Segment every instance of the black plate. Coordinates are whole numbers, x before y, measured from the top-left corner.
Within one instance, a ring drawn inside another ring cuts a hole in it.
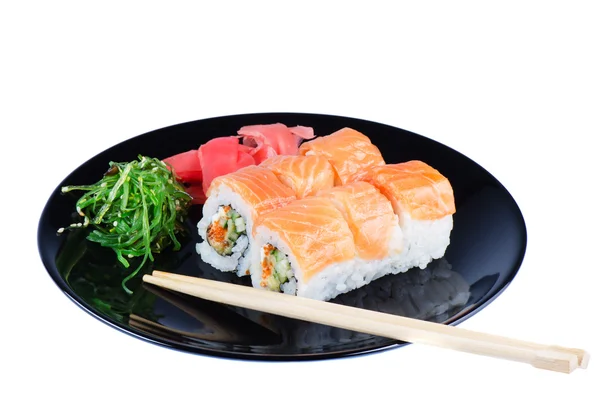
[[[501,293],[515,276],[521,264],[526,249],[526,228],[521,212],[508,191],[482,167],[456,151],[432,140],[398,128],[353,118],[312,114],[268,113],[228,116],[196,121],[159,129],[125,141],[97,155],[72,172],[53,192],[41,216],[38,232],[38,244],[42,261],[53,280],[75,303],[101,321],[129,334],[160,345],[185,351],[239,358],[293,360],[337,357],[375,351],[404,345],[398,341],[223,305],[177,294],[142,284],[139,276],[128,283],[135,293],[129,297],[119,286],[125,274],[112,252],[86,241],[84,230],[57,236],[57,229],[72,222],[77,195],[61,195],[60,186],[93,183],[107,170],[109,161],[132,161],[139,154],[161,158],[192,149],[214,137],[234,134],[244,125],[274,123],[313,126],[317,135],[325,135],[344,127],[352,127],[366,134],[380,149],[387,163],[394,163],[417,159],[427,162],[448,177],[454,189],[457,211],[454,217],[454,227],[445,257],[432,263],[424,270],[413,269],[406,273],[382,278],[367,286],[338,297],[335,302],[454,325],[476,313]],[[180,252],[168,251],[158,255],[154,264],[145,268],[139,275],[158,269],[248,285],[248,280],[217,271],[201,261],[194,248],[198,240],[195,227],[202,211],[198,205],[191,213],[187,224],[190,234]]]

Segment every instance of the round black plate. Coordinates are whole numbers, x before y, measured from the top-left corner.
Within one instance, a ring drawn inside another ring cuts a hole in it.
[[[77,196],[60,194],[60,186],[93,183],[107,170],[109,161],[132,161],[140,154],[161,158],[192,149],[216,136],[235,135],[240,126],[281,122],[287,125],[304,125],[313,127],[317,135],[329,134],[343,127],[351,127],[365,133],[380,149],[387,163],[394,163],[418,159],[435,167],[450,180],[454,190],[457,209],[450,243],[444,258],[433,262],[424,270],[414,269],[404,274],[384,277],[367,286],[338,297],[333,302],[454,325],[473,315],[501,293],[515,276],[521,264],[526,249],[526,228],[521,212],[508,191],[482,167],[460,153],[437,142],[401,129],[369,121],[329,115],[286,113],[267,113],[228,116],[190,122],[160,129],[127,140],[95,156],[67,176],[50,197],[39,221],[38,242],[41,258],[52,279],[76,304],[101,321],[129,334],[160,345],[190,352],[249,359],[294,360],[338,357],[402,346],[398,341],[219,304],[178,294],[141,283],[141,275],[155,269],[249,285],[248,279],[217,271],[201,261],[194,244],[199,241],[195,226],[202,214],[199,205],[191,211],[187,225],[190,232],[181,251],[165,251],[127,285],[135,291],[128,296],[119,285],[126,274],[112,252],[87,241],[84,230],[57,235],[57,229],[71,223]]]

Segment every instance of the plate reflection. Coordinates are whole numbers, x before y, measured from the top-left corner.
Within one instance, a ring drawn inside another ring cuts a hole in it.
[[[345,350],[362,349],[368,345],[381,343],[381,337],[217,303],[165,290],[142,282],[141,275],[130,281],[131,296],[122,289],[121,282],[127,273],[117,261],[112,252],[86,240],[84,231],[75,231],[68,235],[56,260],[58,271],[73,291],[101,315],[129,329],[165,341],[170,345],[195,346],[264,355],[274,354],[281,355],[320,353],[337,350],[343,345]],[[330,302],[435,322],[447,322],[461,311],[468,310],[469,302],[478,299],[472,295],[470,286],[445,258],[432,261],[425,270],[416,268],[400,274],[383,277],[361,288],[336,297]],[[157,256],[155,262],[144,271],[148,273],[155,269],[250,286],[249,277],[239,278],[231,273],[223,273],[202,262],[193,250],[176,252],[167,251]],[[486,293],[478,283],[477,295]]]

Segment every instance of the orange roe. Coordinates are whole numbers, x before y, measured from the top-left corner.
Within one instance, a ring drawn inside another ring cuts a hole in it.
[[[215,241],[221,243],[225,240],[226,233],[227,231],[225,228],[220,225],[219,221],[214,221],[208,230],[208,238],[213,241]]]
[[[267,285],[265,280],[272,274],[272,267],[270,263],[269,257],[274,248],[271,244],[267,244],[263,246],[263,258],[261,263],[262,269],[262,280],[260,284],[263,288]]]

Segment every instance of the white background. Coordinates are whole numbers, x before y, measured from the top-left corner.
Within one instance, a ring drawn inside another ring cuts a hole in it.
[[[280,4],[219,2],[101,2],[3,2],[0,8],[0,124],[3,173],[2,214],[1,362],[3,367],[0,395],[10,396],[33,392],[59,392],[64,396],[127,395],[229,395],[264,394],[315,395],[320,392],[342,395],[430,395],[499,396],[509,394],[596,395],[600,387],[598,328],[599,274],[598,133],[600,129],[600,15],[597,2],[506,1],[502,2],[428,2],[391,6],[392,2],[284,2]],[[567,375],[536,369],[527,365],[416,345],[373,355],[342,360],[301,363],[261,363],[226,360],[177,352],[142,342],[102,324],[75,306],[52,282],[39,259],[36,243],[37,220],[50,193],[70,171],[97,153],[129,137],[172,124],[220,115],[271,111],[314,112],[363,118],[404,128],[447,144],[481,164],[506,186],[521,207],[528,226],[528,248],[521,271],[506,291],[483,311],[460,325],[465,328],[551,344],[583,348],[593,353],[590,368]]]

